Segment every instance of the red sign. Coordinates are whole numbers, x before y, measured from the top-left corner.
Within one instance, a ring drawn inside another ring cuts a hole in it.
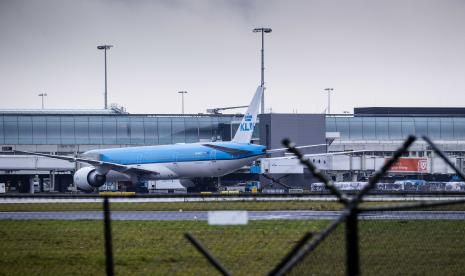
[[[428,171],[428,159],[426,158],[400,158],[391,168],[388,172],[412,172],[427,173]]]

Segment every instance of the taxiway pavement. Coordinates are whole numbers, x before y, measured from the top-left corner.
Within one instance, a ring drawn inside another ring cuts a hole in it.
[[[373,211],[359,214],[360,219],[365,220],[465,220],[465,211]],[[176,221],[208,220],[208,211],[190,211],[184,212],[162,211],[112,211],[110,217],[114,220],[143,220]],[[13,220],[99,220],[103,219],[103,214],[99,211],[46,211],[42,212],[0,212],[0,220],[4,220],[8,219]],[[249,211],[248,216],[249,220],[335,220],[341,215],[341,211]]]

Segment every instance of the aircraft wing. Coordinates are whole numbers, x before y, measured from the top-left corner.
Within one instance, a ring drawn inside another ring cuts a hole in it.
[[[211,148],[228,153],[234,156],[237,156],[246,154],[250,154],[251,152],[247,150],[236,149],[222,146],[215,145],[209,144],[203,144],[203,146]]]
[[[318,147],[329,146],[326,144],[316,144],[312,145],[307,145],[295,147],[298,149],[307,148],[315,147]],[[279,148],[277,149],[272,149],[265,151],[268,153],[273,153],[278,152],[285,151],[288,149],[286,148]]]
[[[40,156],[57,159],[64,160],[71,162],[77,162],[89,164],[93,166],[98,167],[105,169],[117,171],[123,173],[155,174],[159,174],[158,172],[142,169],[137,167],[124,165],[115,163],[96,160],[92,159],[58,155],[46,154],[33,152],[19,151],[16,150],[15,152],[24,154]]]
[[[337,155],[341,155],[354,153],[361,152],[366,152],[369,150],[352,150],[348,151],[344,151],[334,152],[325,153],[309,154],[305,154],[305,156],[320,156]]]
[[[361,152],[366,152],[369,150],[352,150],[350,151],[344,151],[325,153],[307,154],[303,155],[306,157],[324,156],[337,155],[341,155],[354,153]],[[292,154],[289,154],[289,155],[278,157],[273,157],[269,159],[292,159],[296,158],[296,156]]]

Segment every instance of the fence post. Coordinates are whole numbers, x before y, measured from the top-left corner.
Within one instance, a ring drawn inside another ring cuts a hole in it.
[[[106,267],[106,271],[107,275],[112,276],[114,275],[114,265],[113,261],[112,242],[111,224],[110,210],[108,197],[104,197],[103,205],[104,219],[104,239],[105,245]]]
[[[355,275],[359,275],[360,271],[359,262],[358,234],[358,213],[356,209],[352,209],[350,213],[347,217],[345,224],[346,231],[347,267],[347,275],[351,276]]]

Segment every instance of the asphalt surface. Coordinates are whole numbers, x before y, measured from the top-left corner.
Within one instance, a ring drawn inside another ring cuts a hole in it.
[[[229,196],[210,196],[188,197],[120,197],[110,198],[110,202],[148,203],[146,202],[205,202],[246,201],[337,201],[338,199],[332,195],[306,195],[302,196],[295,196],[269,197],[265,196],[253,197]],[[48,203],[99,203],[103,201],[103,197],[40,197],[4,197],[0,196],[0,204]],[[410,195],[366,195],[363,201],[433,201],[456,200],[464,199],[464,195]]]
[[[360,219],[367,220],[465,220],[465,211],[377,211],[375,212],[369,212],[360,214]],[[15,220],[100,220],[104,218],[102,212],[96,211],[51,211],[49,212],[0,212],[0,220],[10,219]],[[112,220],[155,220],[170,221],[179,220],[183,221],[204,220],[208,220],[208,212],[204,211],[180,212],[133,211],[115,211],[111,213]],[[248,220],[334,220],[340,216],[342,212],[336,211],[250,211],[248,214]]]

